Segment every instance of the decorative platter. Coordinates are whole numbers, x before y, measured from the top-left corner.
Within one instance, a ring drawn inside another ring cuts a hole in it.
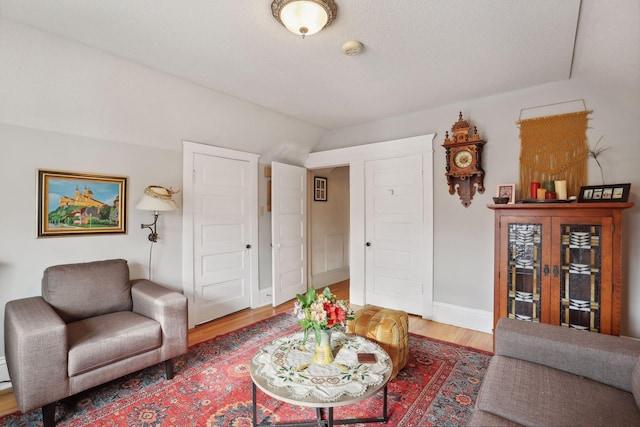
[[[545,200],[537,199],[522,199],[524,200],[519,200],[515,202],[519,204],[530,203],[570,203],[575,201],[576,200],[548,199],[543,199]]]

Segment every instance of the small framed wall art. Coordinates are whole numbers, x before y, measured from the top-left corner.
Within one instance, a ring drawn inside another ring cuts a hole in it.
[[[623,184],[598,185],[594,186],[581,186],[580,193],[578,200],[579,203],[592,203],[615,202],[627,202],[629,197],[630,187],[631,183],[627,183]]]
[[[314,179],[314,201],[327,201],[328,182],[327,178],[323,177],[317,177],[317,175]]]
[[[509,198],[508,204],[514,204],[515,202],[515,184],[499,184],[497,188],[496,197],[504,198],[507,197]]]
[[[63,236],[97,234],[126,234],[127,230],[126,214],[127,178],[120,176],[112,176],[87,173],[45,170],[38,170],[37,216],[38,220],[37,229],[39,237]]]

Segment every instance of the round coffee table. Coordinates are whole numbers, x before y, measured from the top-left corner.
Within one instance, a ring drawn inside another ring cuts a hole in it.
[[[374,342],[359,336],[334,331],[331,342],[335,361],[328,365],[316,365],[311,361],[315,345],[315,338],[312,332],[306,344],[302,346],[303,332],[279,338],[262,347],[251,360],[250,371],[253,384],[253,426],[275,425],[284,426],[318,425],[331,426],[338,424],[375,423],[388,422],[387,407],[387,386],[392,370],[392,363],[388,354]],[[312,421],[272,424],[258,424],[257,415],[257,388],[266,394],[285,403],[316,408],[316,419]],[[352,404],[373,396],[383,389],[383,404],[381,417],[333,420],[333,408]],[[373,360],[366,362],[359,361],[359,354],[369,358],[373,355]],[[323,409],[328,413],[323,419]]]

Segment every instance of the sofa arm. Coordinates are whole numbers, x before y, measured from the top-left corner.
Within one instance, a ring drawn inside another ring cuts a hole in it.
[[[145,279],[132,280],[132,288],[133,312],[155,320],[160,323],[162,330],[162,345],[161,350],[162,360],[167,360],[187,352],[188,337],[187,298],[182,294]]]
[[[500,318],[495,333],[495,354],[533,362],[578,375],[631,392],[632,391],[631,380],[633,370],[640,357],[640,341],[628,338],[575,330],[564,327],[505,318]]]
[[[26,412],[68,396],[69,384],[67,376],[67,359],[68,347],[66,331],[66,324],[42,297],[31,297],[8,302],[5,307],[4,332],[5,355],[15,397],[21,411]]]

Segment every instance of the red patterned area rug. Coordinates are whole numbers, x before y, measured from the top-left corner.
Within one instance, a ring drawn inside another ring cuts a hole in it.
[[[176,362],[176,376],[170,382],[164,379],[164,365],[160,364],[64,400],[56,406],[57,426],[136,426],[145,427],[168,426],[216,426],[243,427],[252,425],[252,383],[249,372],[249,363],[259,347],[284,334],[296,332],[299,328],[294,317],[284,313],[195,346]],[[489,353],[410,334],[409,342],[410,350],[408,364],[388,386],[388,402],[389,426],[454,426],[467,424],[481,382],[491,357]],[[258,421],[264,423],[297,422],[314,419],[316,410],[282,403],[258,391]],[[335,419],[376,416],[381,414],[382,392],[353,406],[335,408],[334,415]],[[37,410],[23,415],[19,412],[0,418],[0,426],[42,426],[41,410]]]

